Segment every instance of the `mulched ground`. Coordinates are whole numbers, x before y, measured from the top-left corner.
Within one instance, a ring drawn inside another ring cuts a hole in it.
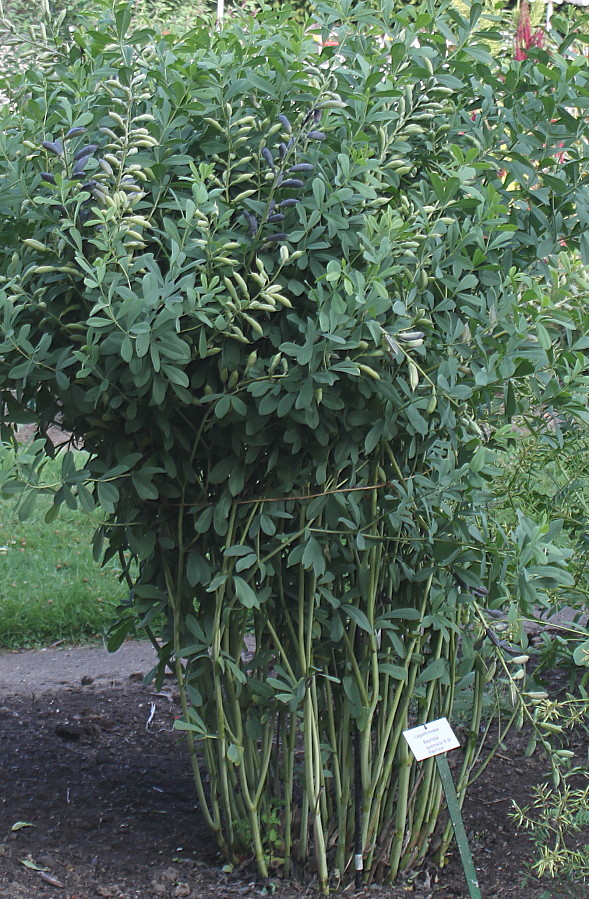
[[[194,793],[181,736],[171,730],[177,709],[169,686],[158,696],[134,679],[108,689],[94,684],[34,696],[20,695],[0,700],[0,899],[138,899],[190,899],[274,896],[278,899],[295,899],[314,890],[276,880],[260,884],[247,869],[228,875],[194,804]],[[521,753],[525,740],[517,736],[472,788],[464,813],[484,899],[548,899],[567,896],[576,899],[589,896],[589,887],[575,884],[557,887],[550,880],[539,883],[525,875],[532,851],[524,834],[518,833],[507,815],[512,797],[523,803],[545,769],[541,759],[523,760]],[[441,872],[429,865],[410,883],[366,890],[361,895],[381,899],[466,899],[468,892],[456,854]],[[18,821],[34,825],[11,830]]]

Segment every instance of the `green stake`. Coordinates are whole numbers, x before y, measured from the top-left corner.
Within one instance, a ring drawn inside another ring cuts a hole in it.
[[[482,899],[482,895],[479,887],[476,869],[472,857],[456,791],[447,759],[446,754],[435,755],[436,764],[446,799],[448,809],[460,855],[469,893],[470,899]]]

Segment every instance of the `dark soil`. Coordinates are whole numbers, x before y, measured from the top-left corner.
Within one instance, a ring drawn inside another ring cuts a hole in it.
[[[3,689],[0,702],[0,899],[94,899],[98,897],[157,899],[218,897],[224,899],[275,895],[278,899],[293,899],[314,890],[278,880],[262,883],[245,869],[228,875],[195,805],[194,794],[182,738],[171,729],[177,712],[171,684],[157,695],[133,675],[107,688],[95,682],[32,695],[15,688],[12,695]],[[558,888],[550,881],[539,883],[525,875],[533,853],[525,835],[518,832],[508,816],[511,797],[525,803],[532,785],[543,775],[542,759],[522,759],[523,740],[516,738],[474,785],[465,807],[465,819],[484,899],[546,899],[564,896],[580,899],[589,895],[589,887],[574,884]],[[468,892],[457,855],[453,853],[446,868],[439,870],[430,864],[412,880],[392,887],[373,887],[363,892],[366,897],[389,899],[412,896],[418,899],[466,899]],[[32,825],[13,829],[18,821]]]

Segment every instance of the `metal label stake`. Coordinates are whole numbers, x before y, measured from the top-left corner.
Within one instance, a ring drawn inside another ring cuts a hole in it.
[[[476,870],[470,849],[457,795],[446,755],[447,751],[458,748],[460,744],[446,718],[440,719],[405,731],[404,736],[417,761],[421,761],[435,756],[436,765],[440,778],[449,814],[460,855],[463,869],[467,883],[470,899],[482,899]]]

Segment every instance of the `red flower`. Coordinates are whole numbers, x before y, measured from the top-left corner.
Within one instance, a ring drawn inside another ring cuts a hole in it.
[[[542,47],[544,43],[544,34],[541,28],[536,29],[532,34],[531,28],[529,4],[526,0],[522,0],[518,25],[516,33],[514,58],[518,61],[525,60],[528,56],[526,51],[533,47]]]

